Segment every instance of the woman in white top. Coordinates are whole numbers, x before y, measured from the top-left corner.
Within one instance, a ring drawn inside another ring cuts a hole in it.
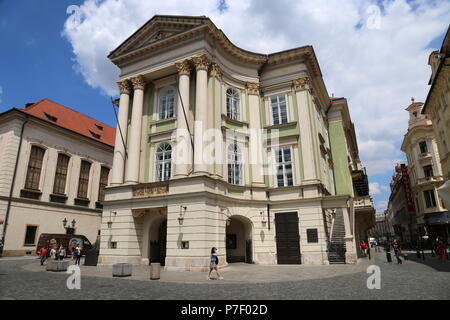
[[[56,247],[53,247],[50,252],[51,259],[57,259],[57,252],[55,248]]]

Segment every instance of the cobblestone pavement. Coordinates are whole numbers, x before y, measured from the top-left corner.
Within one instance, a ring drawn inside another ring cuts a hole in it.
[[[374,253],[373,261],[366,260],[357,265],[309,266],[273,266],[235,265],[223,270],[225,280],[217,281],[206,281],[204,273],[196,273],[180,272],[173,276],[162,273],[162,281],[157,281],[121,278],[113,278],[104,271],[95,275],[92,269],[90,275],[83,274],[86,270],[82,268],[81,290],[70,290],[65,286],[68,274],[48,272],[33,268],[40,263],[36,259],[32,267],[29,260],[0,260],[0,299],[105,299],[109,300],[120,299],[175,299],[179,300],[206,299],[402,299],[450,299],[450,261],[441,262],[426,255],[426,261],[421,260],[413,261],[414,257],[410,253],[408,260],[401,265],[397,265],[394,258],[392,263],[386,263],[385,252]],[[369,290],[366,285],[367,279],[370,275],[366,273],[367,266],[373,263],[381,268],[381,290]]]

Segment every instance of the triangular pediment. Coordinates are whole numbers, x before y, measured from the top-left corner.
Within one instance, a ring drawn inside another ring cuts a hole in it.
[[[210,20],[205,17],[191,17],[169,16],[156,16],[151,19],[113,51],[112,51],[108,57],[113,60],[119,57],[140,49],[161,41],[163,41],[177,35],[206,24],[206,20]]]

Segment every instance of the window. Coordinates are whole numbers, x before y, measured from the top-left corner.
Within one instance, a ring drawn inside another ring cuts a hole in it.
[[[36,234],[37,230],[37,226],[28,226],[27,225],[26,230],[24,245],[26,246],[31,245],[35,245]]]
[[[273,123],[273,125],[274,125],[287,123],[288,121],[287,106],[286,97],[285,95],[280,95],[278,96],[274,96],[270,98]]]
[[[65,194],[66,182],[70,157],[64,154],[59,154],[58,156],[54,184],[53,193],[56,194]]]
[[[226,92],[226,98],[227,116],[231,119],[236,120],[240,120],[240,98],[239,94],[237,90],[233,88],[228,88]]]
[[[433,174],[433,169],[432,165],[428,165],[423,167],[425,177],[431,177],[435,174]]]
[[[426,141],[423,141],[419,143],[420,152],[423,154],[423,153],[427,153],[428,151],[427,145]]]
[[[228,153],[228,183],[236,185],[242,185],[243,181],[242,176],[242,156],[241,151],[239,147],[235,141],[234,143],[229,145],[227,155]]]
[[[436,202],[434,192],[434,190],[428,190],[424,191],[424,195],[427,209],[428,208],[431,208],[436,207]]]
[[[89,176],[90,174],[91,163],[87,161],[83,160],[82,159],[81,163],[79,181],[77,197],[80,198],[87,199],[88,197]]]
[[[161,90],[161,92],[159,102],[159,120],[169,119],[170,118],[174,117],[175,99],[175,91],[172,87],[168,87]]]
[[[283,147],[275,151],[277,153],[275,154],[277,181],[277,186],[280,187],[292,186],[293,184],[292,164],[291,149],[290,147]]]
[[[99,202],[104,201],[105,197],[105,188],[108,184],[109,169],[105,167],[102,166],[101,169],[100,175],[100,179],[98,195],[98,200]]]
[[[39,190],[40,177],[42,168],[43,160],[44,155],[45,151],[44,149],[37,146],[32,146],[31,151],[27,172],[26,180],[25,185],[25,189],[34,190]]]
[[[172,149],[171,145],[167,143],[163,143],[157,148],[156,155],[156,181],[166,181],[170,179],[171,175],[171,159]]]

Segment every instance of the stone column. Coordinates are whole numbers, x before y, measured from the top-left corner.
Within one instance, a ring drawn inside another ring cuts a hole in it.
[[[261,131],[260,113],[259,102],[259,83],[247,83],[247,91],[249,95],[249,111],[250,117],[249,121],[250,135],[249,147],[250,159],[249,158],[252,175],[252,185],[257,186],[264,186],[264,181],[262,169],[262,153],[261,146],[263,145]]]
[[[179,97],[177,103],[177,125],[176,140],[177,142],[175,152],[175,169],[174,176],[175,178],[179,177],[188,176],[192,167],[192,147],[191,138],[188,131],[190,92],[190,76],[191,68],[188,60],[183,61],[175,64],[179,74]]]
[[[342,211],[344,221],[345,233],[346,254],[345,252],[346,259],[346,263],[353,264],[357,262],[357,257],[355,241],[353,223],[351,222],[355,219],[351,219],[350,215],[354,212],[352,208],[344,207],[343,206]]]
[[[304,181],[318,182],[318,174],[316,165],[315,152],[312,121],[310,110],[310,101],[311,99],[309,90],[311,90],[309,77],[304,77],[292,81],[296,92],[297,106],[298,104],[299,123],[301,143],[303,162]]]
[[[142,76],[138,76],[131,79],[134,90],[131,124],[130,130],[128,158],[126,163],[125,182],[128,183],[139,183],[139,165],[141,144],[142,126],[143,107],[144,97],[145,80]]]
[[[204,132],[208,129],[208,117],[207,98],[208,70],[210,63],[206,55],[203,55],[192,58],[196,69],[196,100],[195,113],[194,136],[194,173],[199,174],[207,173],[207,164],[203,157],[203,153],[205,148],[203,136]]]
[[[115,144],[113,162],[111,183],[113,186],[122,184],[124,181],[124,170],[126,158],[126,149],[127,135],[128,123],[129,101],[131,89],[131,84],[127,79],[118,83],[120,91],[120,97],[118,119],[118,124],[116,129]]]

